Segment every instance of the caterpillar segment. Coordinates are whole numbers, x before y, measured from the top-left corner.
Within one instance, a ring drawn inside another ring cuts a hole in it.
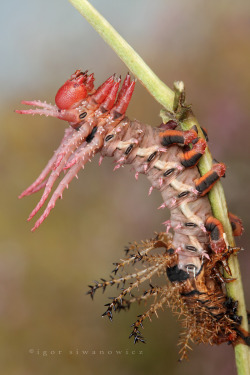
[[[117,278],[113,277],[108,281],[103,280],[90,287],[89,294],[93,297],[96,290],[114,285],[130,284],[110,303],[105,314],[112,320],[113,311],[128,308],[132,302],[149,301],[152,296],[154,300],[149,308],[134,324],[131,335],[135,342],[144,341],[139,329],[145,319],[149,318],[166,305],[183,318],[184,335],[181,341],[181,358],[185,358],[189,341],[217,344],[228,341],[234,344],[244,342],[249,345],[248,333],[243,332],[240,327],[240,319],[237,315],[237,302],[233,300],[229,303],[224,291],[224,284],[234,280],[224,278],[221,273],[222,268],[231,276],[228,259],[231,254],[239,251],[228,247],[222,224],[213,216],[207,194],[218,180],[225,175],[225,164],[216,162],[205,175],[201,176],[196,166],[206,149],[206,140],[199,138],[195,128],[187,131],[181,130],[178,120],[172,119],[155,129],[136,120],[132,121],[125,115],[135,87],[135,82],[128,73],[121,86],[121,78],[114,75],[109,78],[98,88],[94,89],[94,75],[77,70],[57,92],[54,106],[40,101],[25,101],[21,102],[37,108],[15,111],[21,114],[36,114],[56,117],[69,123],[60,145],[36,181],[21,194],[20,198],[44,189],[41,198],[27,220],[32,220],[52,194],[44,211],[31,230],[38,228],[48,215],[71,181],[95,154],[100,153],[99,165],[104,157],[113,157],[115,162],[115,170],[126,164],[131,166],[137,179],[139,174],[145,174],[151,183],[149,194],[155,189],[159,190],[164,202],[159,208],[170,210],[170,219],[165,222],[166,233],[160,234],[154,239],[127,249],[128,257],[116,265],[115,274],[128,266],[143,264],[142,269]],[[240,235],[243,229],[241,221],[234,215],[228,214],[235,234]],[[142,295],[137,296],[133,294],[135,288],[139,288],[144,281],[150,285]],[[151,279],[162,276],[166,278],[164,285],[160,287],[152,286]],[[54,185],[63,172],[64,175],[53,192]],[[162,246],[165,252],[150,253]]]

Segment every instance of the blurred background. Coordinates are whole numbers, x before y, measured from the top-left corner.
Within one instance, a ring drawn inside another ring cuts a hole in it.
[[[141,175],[137,183],[127,167],[113,173],[113,160],[105,160],[100,169],[96,159],[73,182],[49,217],[35,233],[30,232],[32,225],[25,220],[38,201],[40,193],[18,201],[17,196],[36,178],[58,145],[64,132],[65,124],[56,119],[16,115],[13,110],[21,107],[20,100],[37,99],[53,102],[56,91],[77,68],[95,73],[97,86],[115,72],[124,76],[128,70],[115,54],[67,1],[48,1],[15,0],[2,3],[0,12],[1,44],[0,78],[1,84],[1,121],[0,134],[1,202],[0,225],[1,236],[0,271],[0,354],[3,373],[24,375],[57,373],[61,374],[132,374],[170,373],[174,375],[200,373],[205,375],[210,373],[235,374],[233,349],[225,344],[219,347],[199,346],[190,354],[190,361],[178,364],[178,346],[179,326],[169,311],[160,312],[159,318],[145,324],[146,345],[135,345],[127,339],[136,316],[145,310],[143,306],[115,316],[112,324],[100,315],[106,310],[103,306],[114,293],[112,289],[103,295],[97,293],[93,302],[86,294],[87,285],[95,279],[108,276],[113,268],[112,262],[118,261],[123,255],[123,247],[130,241],[150,238],[154,232],[163,230],[162,222],[168,218],[166,211],[156,209],[161,203],[160,194],[156,191],[148,198],[149,182]],[[192,103],[194,111],[200,122],[208,131],[213,157],[227,164],[227,176],[223,181],[230,210],[243,219],[245,232],[238,243],[247,250],[239,254],[247,304],[250,309],[249,268],[250,261],[249,240],[250,233],[249,198],[250,174],[249,166],[250,32],[250,4],[248,0],[210,2],[203,0],[146,0],[128,1],[92,0],[93,4],[135,49],[162,80],[171,87],[174,80],[183,80],[187,86],[187,103]],[[138,82],[127,115],[155,126],[160,123],[159,112],[161,108]]]

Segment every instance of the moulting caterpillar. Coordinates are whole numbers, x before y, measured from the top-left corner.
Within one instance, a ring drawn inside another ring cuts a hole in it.
[[[47,165],[35,182],[19,196],[23,197],[32,194],[44,188],[43,196],[27,220],[31,220],[44,204],[60,174],[67,171],[53,193],[42,215],[36,222],[32,230],[36,229],[45,219],[70,182],[84,166],[95,154],[100,153],[100,164],[104,156],[113,156],[116,163],[115,169],[127,164],[132,165],[137,179],[139,173],[146,174],[151,184],[149,195],[154,188],[160,190],[164,202],[160,208],[169,208],[171,216],[166,223],[166,233],[157,234],[155,239],[130,246],[127,250],[127,257],[119,263],[115,263],[114,274],[128,267],[141,264],[141,268],[112,278],[108,281],[102,279],[90,288],[89,293],[92,297],[97,289],[109,286],[128,283],[117,297],[113,298],[104,314],[112,320],[112,312],[127,308],[134,302],[153,300],[148,310],[137,318],[131,334],[135,342],[144,340],[139,329],[145,318],[149,318],[165,305],[169,306],[175,314],[181,315],[184,331],[181,341],[181,359],[186,357],[189,341],[217,344],[228,342],[234,345],[240,342],[250,345],[250,335],[240,327],[241,317],[237,315],[237,302],[226,296],[225,289],[225,282],[233,281],[232,278],[225,279],[222,275],[223,269],[231,276],[228,259],[231,254],[238,252],[239,248],[230,248],[227,243],[222,224],[213,216],[207,194],[213,186],[225,173],[225,164],[216,162],[210,171],[201,176],[196,166],[206,148],[206,140],[198,137],[196,128],[182,132],[176,112],[171,113],[168,122],[155,128],[137,121],[131,121],[124,115],[133,94],[135,82],[127,75],[119,92],[121,79],[113,75],[96,90],[94,88],[94,76],[77,70],[58,91],[55,98],[56,106],[38,101],[25,101],[21,103],[41,108],[15,111],[22,114],[37,114],[55,117],[69,122],[69,126],[66,130],[60,145]],[[235,236],[240,235],[243,229],[241,221],[235,215],[229,214]],[[164,286],[153,286],[151,279],[165,274]],[[138,296],[134,295],[134,290],[145,282],[149,284],[148,289]],[[185,109],[183,97],[178,104]],[[168,233],[171,227],[174,234]]]

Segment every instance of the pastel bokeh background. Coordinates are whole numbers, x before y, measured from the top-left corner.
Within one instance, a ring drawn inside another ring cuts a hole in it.
[[[198,346],[190,355],[190,361],[179,365],[177,343],[179,331],[177,322],[168,311],[160,312],[159,318],[145,324],[146,345],[135,345],[128,339],[130,325],[138,314],[144,310],[143,306],[115,316],[113,323],[101,318],[107,298],[115,292],[97,295],[93,303],[86,294],[88,284],[100,277],[108,277],[113,267],[112,262],[118,261],[123,254],[123,247],[130,241],[150,238],[155,230],[163,230],[161,223],[167,219],[168,212],[156,209],[161,203],[160,193],[156,192],[147,198],[149,183],[142,176],[137,183],[127,167],[113,173],[113,160],[105,160],[100,169],[96,160],[80,173],[79,180],[73,182],[49,217],[35,233],[30,232],[31,224],[24,221],[39,199],[36,195],[19,201],[17,197],[37,176],[61,140],[65,124],[54,119],[16,115],[13,110],[20,107],[21,99],[39,99],[53,102],[56,91],[69,76],[78,68],[95,72],[97,86],[115,72],[125,75],[128,69],[67,1],[48,1],[15,0],[2,5],[0,14],[1,42],[0,78],[1,88],[0,167],[1,171],[0,258],[0,354],[3,372],[12,375],[51,374],[136,374],[167,373],[175,375],[201,373],[235,374],[233,349],[225,345],[218,347]],[[158,76],[171,87],[174,80],[184,80],[187,90],[187,97],[202,125],[208,129],[211,149],[215,158],[227,164],[227,176],[223,182],[231,211],[240,216],[244,221],[245,233],[238,243],[246,249],[239,255],[248,308],[250,304],[249,273],[249,197],[250,175],[249,163],[250,35],[250,4],[248,0],[210,2],[203,0],[146,0],[128,1],[94,0],[93,4],[111,23],[145,60]],[[159,124],[159,106],[139,83],[127,114],[155,126]]]

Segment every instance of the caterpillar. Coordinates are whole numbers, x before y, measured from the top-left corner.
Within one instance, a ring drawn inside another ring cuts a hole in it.
[[[126,164],[132,165],[136,179],[140,173],[146,175],[151,184],[149,194],[155,189],[160,190],[164,203],[158,208],[169,208],[171,218],[165,222],[167,232],[157,234],[156,237],[139,245],[135,244],[127,249],[127,257],[116,265],[115,274],[124,268],[141,264],[141,269],[108,280],[102,279],[94,285],[90,285],[89,294],[93,297],[96,290],[101,288],[105,290],[108,286],[130,283],[108,306],[105,314],[112,320],[113,312],[128,308],[132,302],[148,301],[152,296],[154,300],[147,311],[134,323],[131,335],[135,342],[145,341],[139,329],[143,324],[144,319],[149,318],[165,305],[170,306],[174,313],[182,316],[184,332],[181,342],[181,359],[186,358],[189,341],[217,344],[228,342],[234,345],[240,342],[250,345],[250,335],[240,327],[241,317],[237,315],[237,302],[226,296],[224,286],[226,282],[233,282],[232,278],[225,279],[222,274],[223,269],[231,276],[228,260],[231,254],[237,253],[239,248],[229,248],[222,224],[213,216],[207,194],[218,180],[225,175],[225,164],[216,162],[204,176],[200,175],[197,165],[207,146],[206,139],[200,138],[195,127],[185,131],[181,129],[179,119],[175,112],[171,113],[168,121],[155,128],[135,120],[131,121],[125,115],[135,87],[135,82],[128,73],[121,86],[121,78],[113,75],[98,88],[94,89],[94,75],[77,70],[56,93],[54,105],[39,101],[22,101],[23,104],[38,107],[34,109],[16,110],[21,114],[37,114],[55,117],[69,123],[60,145],[38,178],[21,194],[20,198],[44,189],[41,199],[29,216],[28,221],[32,219],[44,205],[49,196],[56,181],[62,173],[66,172],[53,193],[43,213],[36,222],[32,230],[36,230],[49,214],[66,187],[77,174],[95,154],[100,153],[99,165],[105,156],[113,157],[116,163],[115,170]],[[229,214],[234,235],[240,235],[243,230],[242,221],[233,214]],[[164,286],[152,286],[151,279],[165,274]],[[150,286],[139,296],[134,295],[134,290],[146,281]],[[179,104],[185,109],[184,99]]]

